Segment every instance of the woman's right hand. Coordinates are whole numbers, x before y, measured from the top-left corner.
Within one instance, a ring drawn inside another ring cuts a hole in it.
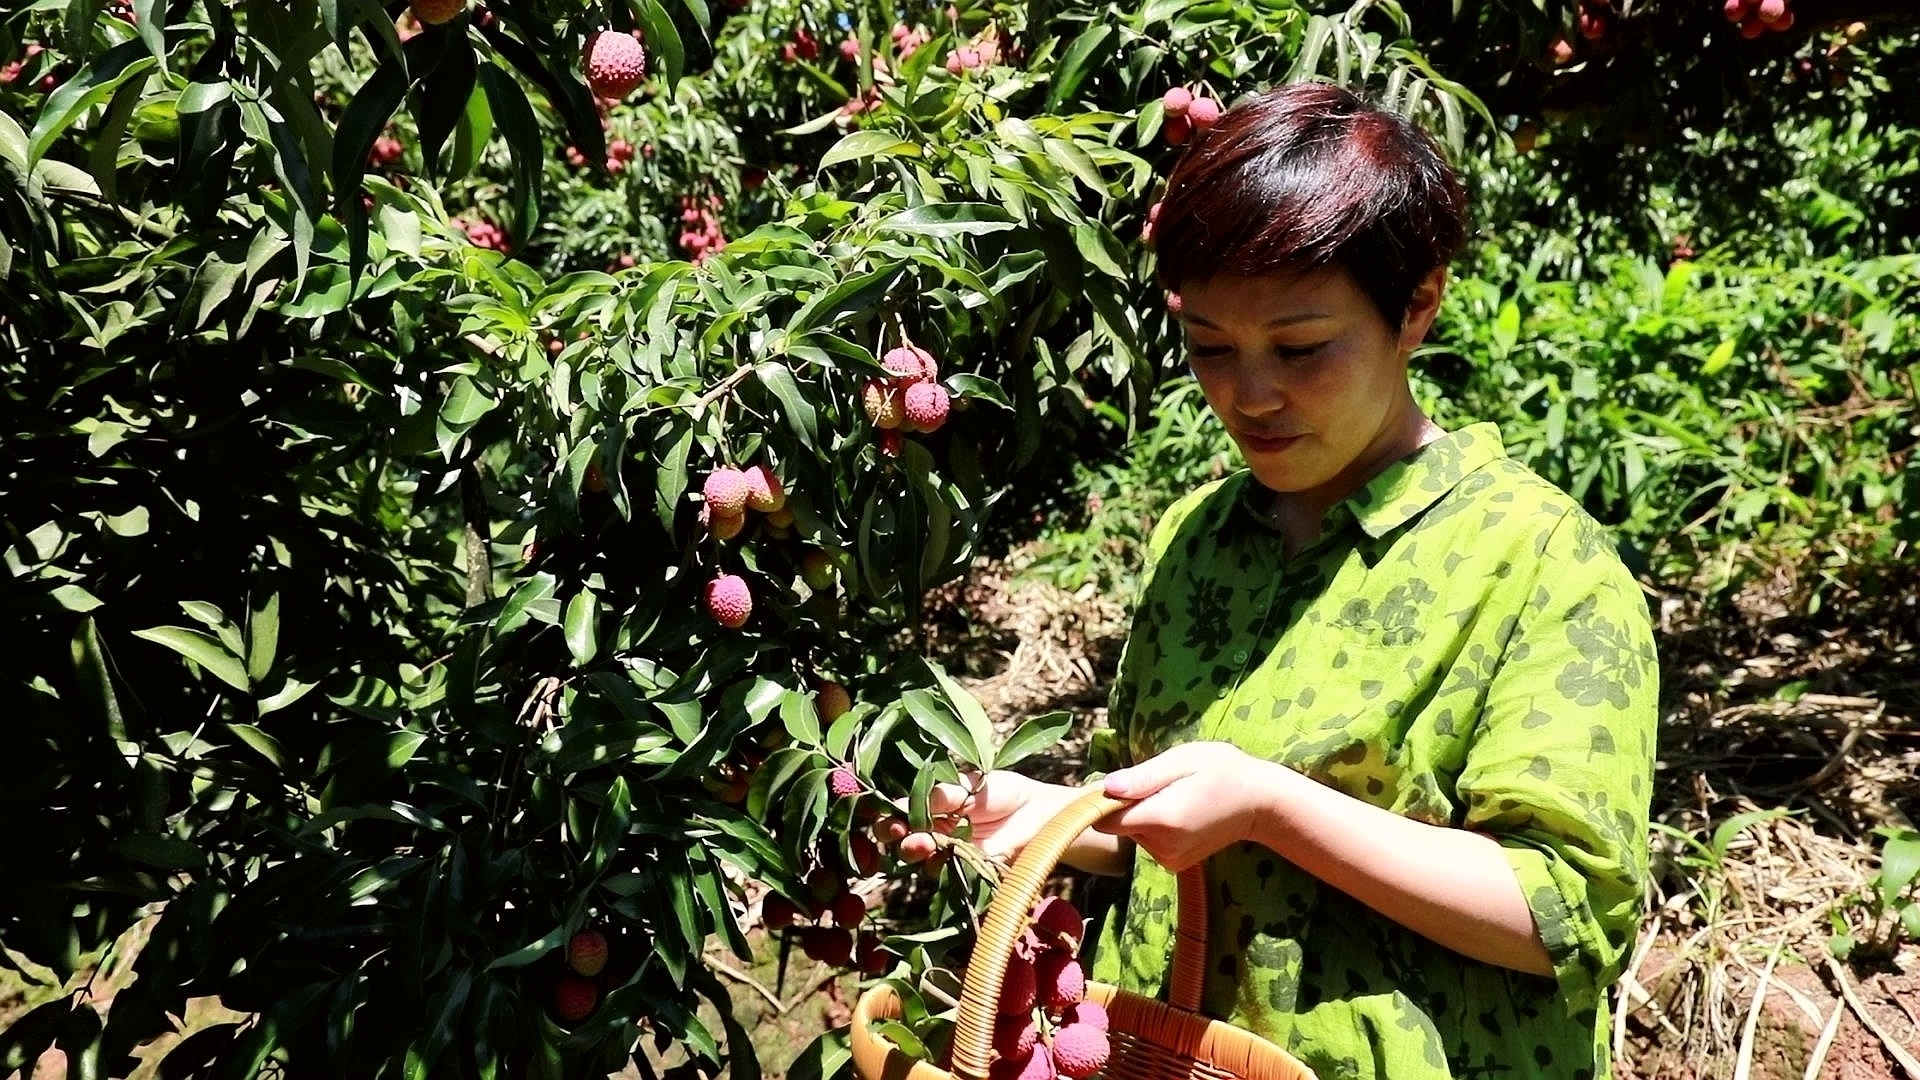
[[[962,818],[971,826],[971,841],[990,857],[1013,860],[1046,823],[1084,793],[1080,787],[1042,782],[1011,771],[999,770],[966,778],[966,785],[937,784],[928,798],[936,832],[949,833]],[[1069,851],[1063,861],[1091,872],[1113,874],[1126,872],[1119,860],[1121,840],[1089,830]],[[902,818],[889,818],[874,828],[881,842],[897,842],[900,858],[911,863],[923,862],[939,850],[942,842],[931,832],[912,832]]]

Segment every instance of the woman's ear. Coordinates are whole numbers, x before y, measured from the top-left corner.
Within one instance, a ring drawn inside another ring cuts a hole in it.
[[[1447,278],[1445,266],[1434,269],[1417,284],[1410,299],[1399,336],[1398,347],[1401,354],[1409,354],[1421,344],[1437,315],[1444,292]]]

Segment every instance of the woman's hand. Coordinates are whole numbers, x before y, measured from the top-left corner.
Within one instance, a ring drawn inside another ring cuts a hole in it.
[[[1109,797],[1132,800],[1132,804],[1106,817],[1096,829],[1136,842],[1170,871],[1178,873],[1235,843],[1257,839],[1261,820],[1271,812],[1274,790],[1296,775],[1274,763],[1256,758],[1225,742],[1182,743],[1138,765],[1110,773],[1105,779],[1104,790]]]
[[[965,785],[936,784],[928,800],[934,819],[934,832],[911,832],[903,818],[889,818],[876,824],[874,831],[883,843],[897,843],[900,856],[906,862],[921,862],[933,856],[943,844],[934,833],[950,833],[962,818],[971,826],[971,841],[990,857],[1013,860],[1045,824],[1083,793],[1079,787],[1042,782],[1011,771],[994,771],[982,776],[975,774],[965,777]],[[1119,842],[1111,837],[1088,834],[1075,843],[1062,860],[1089,872],[1121,875],[1126,869]]]

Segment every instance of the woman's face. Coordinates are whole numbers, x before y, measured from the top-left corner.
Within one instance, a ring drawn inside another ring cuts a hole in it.
[[[1191,367],[1213,411],[1222,420],[1260,483],[1276,492],[1301,495],[1320,510],[1345,497],[1392,462],[1418,448],[1431,427],[1412,399],[1406,359],[1423,337],[1437,309],[1444,273],[1438,270],[1417,287],[1404,328],[1396,333],[1343,267],[1296,276],[1217,276],[1203,283],[1189,282],[1180,292]]]

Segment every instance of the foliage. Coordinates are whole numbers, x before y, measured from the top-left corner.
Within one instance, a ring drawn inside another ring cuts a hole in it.
[[[1893,955],[1902,936],[1920,942],[1920,831],[1907,827],[1881,826],[1874,831],[1883,839],[1879,869],[1853,904],[1866,921],[1863,933],[1856,934],[1844,911],[1838,907],[1829,913],[1834,931],[1828,946],[1842,961],[1855,956],[1883,959]]]

